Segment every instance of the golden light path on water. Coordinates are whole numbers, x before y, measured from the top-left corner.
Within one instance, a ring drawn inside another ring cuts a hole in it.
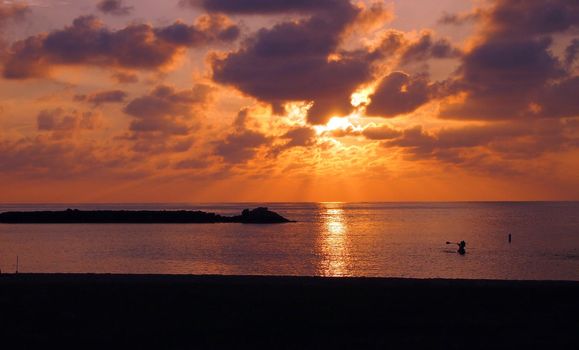
[[[320,203],[323,207],[321,237],[320,242],[322,258],[320,266],[320,274],[324,276],[346,276],[351,274],[349,268],[350,268],[348,240],[348,228],[345,215],[344,214],[343,203]]]

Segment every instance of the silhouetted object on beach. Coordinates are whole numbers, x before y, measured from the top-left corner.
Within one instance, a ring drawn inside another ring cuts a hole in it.
[[[14,212],[0,213],[0,223],[15,224],[93,224],[136,223],[146,224],[159,223],[180,223],[184,224],[207,223],[237,223],[260,224],[286,223],[291,221],[276,213],[269,210],[267,208],[262,207],[251,210],[246,209],[239,215],[230,217],[217,214],[200,211],[127,211],[124,210],[118,211],[105,210],[103,211],[85,211],[69,209],[65,211]]]
[[[455,244],[459,247],[457,251],[460,255],[464,255],[466,252],[466,243],[464,240],[458,243],[454,242],[446,242],[447,246],[449,244]]]

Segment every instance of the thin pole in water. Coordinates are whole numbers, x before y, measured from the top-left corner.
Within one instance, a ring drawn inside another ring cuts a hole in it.
[[[512,241],[512,236],[510,233],[508,236],[508,242],[511,243]]]

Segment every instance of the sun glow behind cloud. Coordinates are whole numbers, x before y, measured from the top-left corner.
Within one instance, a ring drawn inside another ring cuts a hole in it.
[[[360,124],[360,115],[354,114],[349,116],[343,117],[337,117],[337,116],[330,118],[327,124],[319,126],[313,126],[317,134],[321,135],[328,132],[335,131],[360,131],[363,129]]]

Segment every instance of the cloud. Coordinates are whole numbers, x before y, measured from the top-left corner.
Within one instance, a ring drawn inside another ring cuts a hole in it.
[[[564,79],[555,83],[549,84],[543,90],[541,98],[537,101],[541,104],[537,104],[538,109],[533,114],[546,118],[562,118],[579,116],[579,76],[575,76],[575,77]]]
[[[377,87],[375,92],[370,96],[371,102],[367,108],[367,114],[385,117],[394,117],[403,114],[410,113],[429,101],[436,94],[436,86],[429,83],[425,76],[419,76],[413,77],[401,72],[393,72],[384,78]]]
[[[473,21],[484,22],[486,34],[501,36],[516,36],[552,34],[566,31],[578,26],[579,5],[576,1],[560,0],[493,0],[488,7],[477,8],[470,12],[459,14],[445,13],[438,22],[444,24],[459,25]]]
[[[185,6],[190,6],[204,9],[210,12],[216,12],[230,14],[242,14],[246,15],[265,14],[305,13],[324,11],[336,6],[342,6],[345,1],[339,0],[248,0],[244,1],[230,0],[181,0],[180,3]]]
[[[211,101],[213,89],[209,86],[204,84],[196,84],[193,88],[180,91],[171,86],[165,85],[158,86],[148,94],[134,99],[125,106],[124,112],[133,118],[129,126],[130,134],[125,137],[135,143],[134,151],[142,152],[185,152],[192,146],[193,140],[190,133],[199,128],[199,119],[197,115],[202,113],[201,109]]]
[[[575,38],[566,49],[565,54],[565,64],[566,64],[568,68],[572,68],[572,66],[576,59],[579,54],[579,39]]]
[[[93,16],[80,17],[74,20],[72,25],[59,30],[30,37],[12,44],[4,63],[3,76],[8,79],[22,79],[47,76],[52,67],[58,65],[85,65],[108,66],[132,69],[157,69],[170,64],[181,49],[202,46],[218,42],[229,42],[236,39],[239,33],[238,27],[232,24],[224,16],[201,16],[193,26],[178,21],[169,26],[155,28],[148,24],[132,24],[120,30],[111,30],[105,27],[103,23]]]
[[[296,2],[280,1],[237,2],[233,1],[196,1],[195,5],[204,7],[209,10],[227,13],[261,13],[280,12],[285,13],[300,12],[309,17],[276,24],[272,28],[260,30],[244,44],[241,50],[213,59],[213,77],[216,82],[233,86],[246,94],[277,107],[292,101],[314,102],[308,113],[308,121],[312,124],[324,124],[333,116],[343,116],[352,113],[351,95],[356,89],[374,79],[377,74],[376,64],[385,58],[399,56],[400,66],[436,58],[459,58],[463,53],[445,39],[436,39],[431,31],[423,31],[417,40],[408,40],[402,32],[388,31],[375,49],[369,48],[348,51],[341,48],[344,37],[355,25],[367,26],[378,19],[387,19],[391,17],[389,10],[383,3],[375,3],[365,7],[354,6],[348,1],[331,0],[332,6],[327,6],[327,1]],[[375,102],[370,108],[370,112],[389,117],[410,112],[430,100],[433,86],[424,78],[401,79],[398,73],[392,73],[382,83],[382,89],[375,94]],[[386,94],[397,91],[397,101]],[[413,90],[401,93],[408,86]]]
[[[8,2],[0,1],[0,62],[6,54],[6,49],[8,44],[4,36],[4,30],[6,26],[10,23],[16,23],[22,21],[30,11],[29,7],[26,3],[18,2]]]
[[[79,171],[80,163],[91,158],[92,152],[81,155],[74,147],[67,143],[57,142],[49,142],[41,137],[34,139],[23,139],[16,142],[12,142],[4,140],[0,140],[0,170],[3,172],[21,172],[28,176],[32,175],[39,176],[41,172],[43,174],[54,172],[60,175],[64,172],[69,173],[74,173]]]
[[[123,103],[128,96],[127,92],[120,90],[112,90],[110,91],[104,91],[95,93],[88,95],[76,95],[74,98],[75,101],[85,102],[93,104],[95,106],[99,106],[103,104],[110,103]]]
[[[122,84],[128,84],[137,83],[139,82],[139,78],[137,74],[125,72],[118,72],[116,73],[115,73],[111,76],[117,83]]]
[[[563,0],[527,0],[523,1],[503,0],[496,0],[494,4],[487,12],[485,19],[488,21],[487,30],[494,35],[501,36],[511,36],[518,37],[532,35],[554,34],[567,31],[579,25],[579,3],[575,1]]]
[[[466,23],[475,22],[481,19],[483,15],[482,11],[479,9],[473,10],[475,11],[460,14],[448,13],[444,13],[442,17],[437,21],[441,24],[450,25],[462,25]]]
[[[378,56],[365,51],[346,51],[339,49],[343,34],[356,20],[362,11],[345,0],[331,1],[332,6],[326,6],[327,1],[298,2],[272,1],[273,8],[281,10],[290,7],[295,9],[311,11],[308,18],[279,23],[268,29],[262,29],[249,39],[240,50],[223,57],[216,57],[212,63],[214,80],[220,83],[234,86],[241,91],[262,101],[278,106],[291,101],[314,101],[308,115],[308,120],[314,124],[325,123],[332,115],[344,115],[351,112],[350,96],[359,86],[372,78],[372,63]],[[222,10],[226,4],[236,7],[238,2],[217,2]],[[256,1],[249,4],[260,5],[266,2]],[[259,6],[251,7],[252,12],[259,10]]]
[[[289,141],[283,146],[286,148],[299,147],[303,147],[313,145],[315,142],[316,137],[316,133],[314,129],[309,127],[298,127],[290,130],[284,134],[281,138]]]
[[[101,124],[101,118],[99,114],[92,112],[79,112],[75,110],[66,111],[65,109],[61,108],[41,110],[37,116],[37,129],[41,132],[51,132],[53,138],[59,139],[66,138],[70,138],[80,131],[85,130],[96,130]]]
[[[239,112],[232,124],[233,131],[227,133],[222,139],[212,142],[213,152],[216,156],[222,158],[225,163],[232,164],[239,164],[247,162],[255,157],[262,147],[269,146],[275,139],[257,130],[253,130],[249,127],[259,128],[259,123],[252,122],[249,108],[242,108]]]
[[[463,55],[463,51],[446,38],[437,38],[434,32],[430,30],[422,30],[418,37],[396,30],[390,29],[382,32],[380,42],[377,46],[372,54],[376,59],[390,59],[394,58],[392,67],[399,70],[407,69],[412,65],[418,63],[422,64],[432,59],[460,59]]]
[[[392,21],[395,17],[392,3],[386,4],[380,0],[373,0],[367,4],[359,2],[356,4],[361,10],[352,26],[352,30],[359,35],[364,36],[380,29],[387,23]]]
[[[118,16],[125,16],[130,14],[135,9],[131,6],[125,6],[122,0],[101,0],[97,5],[97,9],[103,13]]]
[[[9,3],[1,2],[0,5],[0,28],[9,21],[12,20],[19,20],[23,19],[25,15],[29,13],[30,10],[28,5],[24,3]]]
[[[279,138],[285,143],[278,145],[271,148],[269,154],[275,157],[279,156],[283,152],[293,148],[300,147],[308,147],[316,145],[317,141],[317,135],[316,131],[312,128],[307,126],[299,126],[291,129],[284,134]]]
[[[401,132],[387,125],[383,125],[379,126],[371,126],[366,128],[362,131],[362,135],[366,138],[370,140],[387,140],[394,139],[401,136]]]
[[[525,160],[538,157],[549,152],[558,152],[576,147],[577,138],[569,135],[569,128],[564,123],[548,121],[522,122],[505,122],[449,128],[444,128],[437,131],[425,131],[422,126],[416,126],[402,131],[399,136],[382,142],[383,146],[389,148],[400,148],[414,160],[431,159],[458,164],[470,162],[475,158],[488,157],[505,160]]]
[[[102,147],[96,143],[84,141],[77,139],[48,137],[42,134],[35,137],[27,137],[14,140],[0,139],[0,171],[3,175],[12,174],[17,174],[19,180],[33,179],[45,181],[49,180],[64,181],[71,179],[97,179],[101,182],[105,177],[111,179],[144,177],[148,174],[141,169],[142,162],[135,163],[135,159],[130,157],[120,147]]]
[[[561,0],[543,1],[539,0],[517,1],[497,0],[488,8],[478,9],[481,26],[479,38],[473,48],[463,56],[461,66],[453,83],[454,90],[460,90],[465,94],[462,102],[443,106],[441,116],[445,118],[483,120],[505,120],[532,117],[566,117],[579,115],[579,111],[573,99],[557,101],[564,106],[554,106],[555,92],[571,98],[574,92],[565,90],[576,87],[576,79],[570,66],[575,58],[573,41],[568,48],[566,58],[557,57],[553,50],[554,34],[572,34],[579,25],[579,2]]]
[[[469,94],[463,103],[454,106],[450,105],[443,109],[442,116],[449,118],[483,119],[511,119],[525,116],[529,106],[532,102],[539,103],[547,83],[552,80],[563,77],[564,73],[559,62],[549,51],[550,39],[534,39],[500,40],[488,40],[488,41],[476,47],[466,55],[460,68],[461,76],[456,83],[461,90]]]
[[[178,91],[173,86],[162,85],[155,88],[150,94],[134,99],[124,108],[124,112],[133,117],[134,119],[130,127],[131,131],[140,132],[160,132],[179,135],[187,134],[190,129],[186,122],[193,117],[193,108],[197,105],[201,105],[206,103],[210,97],[212,90],[209,86],[201,84],[197,84],[193,89]]]
[[[462,54],[461,50],[455,47],[446,39],[433,39],[433,33],[429,31],[424,31],[416,42],[409,43],[402,54],[401,59],[402,64],[406,64],[417,61],[424,61],[433,58],[441,59],[446,58],[459,58]]]
[[[264,134],[253,130],[245,130],[243,131],[229,134],[222,140],[215,143],[215,154],[223,158],[223,160],[227,163],[237,164],[246,162],[249,160],[253,159],[260,147],[271,144],[271,139]]]

